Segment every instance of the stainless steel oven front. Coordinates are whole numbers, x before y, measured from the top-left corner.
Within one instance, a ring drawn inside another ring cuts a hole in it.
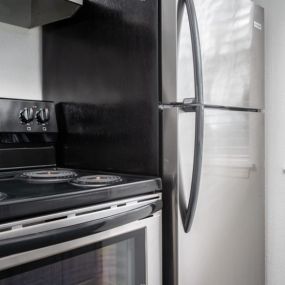
[[[116,201],[68,211],[0,225],[0,285],[26,285],[102,285],[162,285],[161,252],[161,194],[154,194]]]

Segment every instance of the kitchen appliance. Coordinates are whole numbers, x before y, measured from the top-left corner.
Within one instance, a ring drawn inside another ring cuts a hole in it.
[[[102,172],[93,170],[64,168],[58,166],[56,159],[56,147],[59,137],[56,120],[54,103],[47,101],[39,101],[0,99],[0,253],[0,284],[106,284],[110,283],[121,284],[161,284],[161,180],[155,177]]]
[[[212,285],[264,284],[264,125],[263,121],[264,93],[264,33],[263,10],[249,0],[229,0],[141,1],[116,1],[86,0],[81,10],[71,19],[43,27],[43,92],[45,100],[56,101],[60,132],[59,161],[64,167],[98,169],[106,171],[148,175],[163,176],[164,224],[163,228],[164,284],[183,285],[187,284]]]
[[[163,121],[163,162],[165,206],[164,210],[164,236],[169,236],[164,241],[164,256],[171,256],[172,262],[164,261],[165,284],[233,285],[244,284],[265,284],[264,199],[264,25],[264,12],[262,8],[247,0],[238,1],[234,0],[217,1],[191,0],[179,1],[162,1],[162,102],[161,106]]]

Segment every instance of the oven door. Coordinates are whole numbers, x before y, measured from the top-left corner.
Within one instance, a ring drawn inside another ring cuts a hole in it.
[[[138,198],[116,201],[81,209],[27,220],[0,226],[0,285],[26,285],[44,285],[48,284],[59,285],[147,285],[162,285],[161,258],[161,195],[149,195]]]

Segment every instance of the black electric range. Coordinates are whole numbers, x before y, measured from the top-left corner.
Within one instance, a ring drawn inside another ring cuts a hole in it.
[[[56,168],[46,168],[42,169],[22,170],[21,171],[5,172],[0,173],[0,222],[8,221],[19,218],[29,217],[61,210],[89,205],[139,195],[155,193],[161,190],[161,181],[159,178],[121,174],[108,173],[93,171]]]
[[[20,218],[22,219],[63,210],[140,195],[154,193],[161,190],[161,182],[159,178],[108,173],[85,170],[77,170],[66,168],[56,168],[58,164],[63,165],[69,164],[64,161],[58,161],[58,157],[65,142],[58,137],[67,132],[65,128],[59,130],[55,104],[49,101],[20,100],[0,98],[0,223]],[[80,161],[73,160],[74,165],[80,165]],[[91,168],[95,168],[94,164]]]

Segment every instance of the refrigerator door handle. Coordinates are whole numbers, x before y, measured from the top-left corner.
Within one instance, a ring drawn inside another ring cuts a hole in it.
[[[200,184],[202,168],[203,156],[204,129],[204,105],[195,106],[195,137],[194,158],[193,165],[191,186],[189,200],[187,205],[185,204],[185,200],[184,193],[179,186],[180,191],[179,196],[180,212],[185,233],[189,233],[194,219],[199,193]],[[190,109],[186,109],[182,108],[185,112],[190,111]]]
[[[194,3],[193,0],[184,0],[186,6],[189,24],[191,35],[194,71],[195,89],[195,99],[185,99],[181,109],[186,112],[195,112],[195,139],[194,156],[191,186],[188,205],[185,205],[185,200],[183,190],[182,192],[180,187],[179,199],[180,209],[184,230],[188,234],[191,228],[195,214],[199,192],[202,168],[203,149],[204,133],[204,112],[203,83],[202,60],[199,31],[198,24]]]
[[[192,47],[193,59],[194,74],[195,86],[195,103],[198,104],[204,104],[203,85],[203,78],[202,59],[200,39],[198,23],[195,7],[193,0],[184,0],[185,2],[188,18],[191,36]]]

